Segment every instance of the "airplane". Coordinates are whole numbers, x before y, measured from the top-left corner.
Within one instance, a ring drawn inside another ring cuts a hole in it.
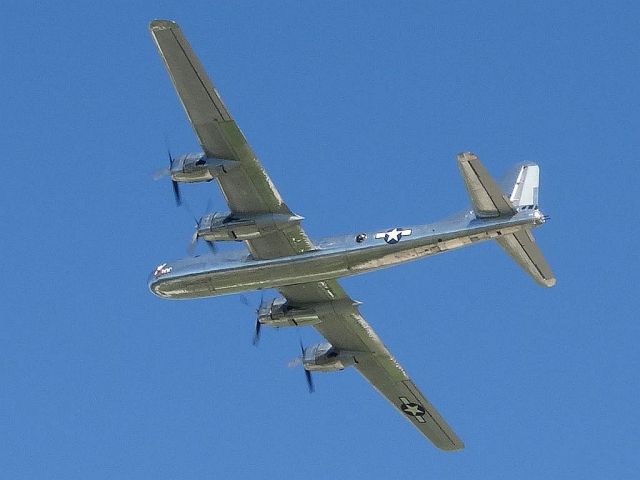
[[[226,107],[178,25],[170,20],[153,20],[149,27],[182,104],[199,140],[203,151],[171,158],[168,169],[177,203],[181,201],[179,184],[217,180],[230,212],[205,214],[198,222],[193,238],[209,242],[242,241],[247,249],[233,249],[161,263],[149,276],[149,288],[157,296],[168,299],[188,299],[236,293],[250,290],[277,289],[282,296],[261,302],[257,314],[254,341],[258,338],[261,326],[286,327],[312,326],[328,341],[301,349],[300,359],[312,391],[311,372],[333,372],[353,366],[407,419],[436,446],[444,450],[461,450],[465,445],[415,384],[360,313],[359,302],[352,299],[338,283],[338,278],[369,272],[487,240],[494,239],[540,285],[551,288],[557,281],[530,232],[549,218],[538,207],[539,166],[530,162],[517,164],[501,183],[495,182],[474,153],[466,152],[457,155],[457,162],[472,204],[462,212],[435,223],[412,226],[393,226],[373,231],[363,231],[311,241],[301,226],[302,217],[292,212],[282,198]]]

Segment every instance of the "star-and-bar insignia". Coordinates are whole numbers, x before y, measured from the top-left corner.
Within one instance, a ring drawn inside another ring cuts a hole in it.
[[[407,236],[411,235],[412,231],[411,229],[404,229],[396,227],[392,229],[385,232],[379,232],[375,234],[375,238],[378,239],[384,238],[385,242],[389,244],[393,244],[398,243],[403,236]]]
[[[400,409],[406,414],[410,416],[415,417],[418,422],[423,423],[425,422],[424,416],[427,410],[421,405],[417,403],[411,402],[405,397],[399,397],[399,398],[403,405],[400,405]]]

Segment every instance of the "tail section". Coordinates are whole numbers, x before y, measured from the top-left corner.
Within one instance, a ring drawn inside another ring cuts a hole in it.
[[[539,167],[533,163],[523,163],[516,165],[501,183],[502,189],[488,173],[476,155],[469,152],[458,154],[458,163],[477,218],[510,218],[522,210],[531,210],[532,215],[536,220],[535,224],[544,223],[545,218],[538,209]],[[500,236],[496,239],[503,249],[539,284],[548,287],[555,285],[556,278],[532,236],[531,227],[524,227],[517,232]]]

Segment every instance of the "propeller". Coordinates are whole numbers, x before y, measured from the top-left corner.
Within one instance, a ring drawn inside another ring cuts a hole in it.
[[[194,217],[196,223],[194,228],[194,232],[192,236],[191,240],[187,248],[188,254],[193,256],[197,243],[199,239],[198,232],[200,225],[200,220]],[[204,240],[207,245],[212,253],[216,253],[216,247],[214,242],[210,240]]]
[[[256,318],[253,337],[252,340],[252,345],[256,346],[259,342],[260,338],[261,328],[262,325],[259,320],[259,316],[260,312],[269,301],[267,300],[265,303],[264,293],[261,294],[260,302],[258,307],[255,311]],[[240,296],[240,300],[242,304],[250,308],[252,308],[248,299],[245,295],[241,294]]]
[[[175,201],[177,206],[180,206],[182,203],[181,195],[178,182],[173,179],[173,176],[171,180],[172,181],[172,185],[174,194]],[[169,164],[169,173],[171,172],[171,168],[173,164],[173,159],[170,151],[168,147],[167,149]]]
[[[158,171],[153,175],[154,180],[158,180],[165,176],[171,176],[171,170],[173,163],[173,158],[169,148],[167,148],[168,158],[169,162],[169,166]],[[173,190],[174,196],[177,206],[182,205],[182,200],[178,182],[172,179],[171,179]]]
[[[175,201],[177,206],[181,206],[182,202],[181,195],[178,182],[172,179],[172,184]]]
[[[301,364],[305,373],[306,382],[310,393],[314,393],[315,390],[311,372],[304,367],[304,357],[305,349],[301,339],[300,342],[301,355],[296,357],[289,362],[288,366],[291,368]]]
[[[257,346],[259,342],[260,338],[261,328],[261,323],[259,320],[259,314],[262,309],[265,305],[264,294],[261,294],[260,304],[256,312],[256,319],[254,333],[252,341],[252,345]],[[245,299],[246,301],[246,296]]]
[[[313,393],[315,390],[312,377],[310,371],[304,368],[304,357],[305,349],[303,345],[302,340],[300,340],[301,356],[302,364],[306,379],[308,388],[309,389],[309,393]]]
[[[195,223],[194,232],[190,243],[187,250],[189,255],[193,255],[196,245],[199,239],[198,235],[198,231],[203,217],[199,219],[194,215],[192,210],[185,203],[185,206],[190,213],[194,216]],[[216,252],[216,247],[214,242],[210,240],[205,240],[205,242],[209,248],[212,254]],[[207,201],[205,212],[209,212],[211,207],[211,197]]]

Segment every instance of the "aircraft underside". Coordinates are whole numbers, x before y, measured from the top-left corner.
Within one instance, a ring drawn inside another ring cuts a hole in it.
[[[161,173],[169,176],[177,204],[181,204],[180,183],[216,182],[222,191],[230,212],[209,212],[197,221],[191,244],[203,239],[214,250],[216,242],[243,241],[246,249],[232,253],[224,252],[162,263],[149,276],[149,287],[154,294],[168,299],[185,299],[272,288],[277,289],[281,297],[263,300],[257,311],[254,340],[257,344],[261,326],[312,326],[328,341],[301,349],[299,360],[312,391],[311,371],[330,372],[353,366],[416,428],[440,449],[457,450],[465,447],[462,441],[416,385],[361,314],[358,303],[350,297],[336,279],[391,266],[493,238],[538,284],[549,287],[555,285],[555,277],[534,240],[531,230],[547,221],[538,206],[539,167],[531,162],[518,164],[500,186],[488,173],[478,158],[469,152],[459,154],[457,160],[472,206],[463,213],[438,223],[409,227],[398,226],[373,232],[364,232],[312,242],[301,225],[303,218],[289,209],[223,102],[179,26],[169,20],[156,20],[150,23],[151,33],[202,148],[201,152],[169,157],[169,165]]]

